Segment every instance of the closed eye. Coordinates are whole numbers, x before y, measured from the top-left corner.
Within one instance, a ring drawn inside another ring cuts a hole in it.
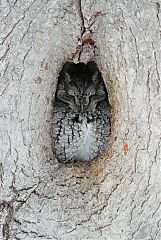
[[[95,95],[95,90],[93,89],[89,89],[91,90],[87,90],[84,95],[85,97],[89,97],[93,95]]]
[[[69,91],[68,89],[68,94],[72,96],[75,96],[75,91],[71,89]]]

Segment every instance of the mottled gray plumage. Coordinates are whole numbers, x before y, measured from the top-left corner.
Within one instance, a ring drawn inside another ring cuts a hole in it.
[[[58,159],[67,162],[73,162],[78,160],[82,161],[86,161],[91,160],[106,149],[109,140],[111,128],[111,122],[110,124],[111,114],[111,107],[108,102],[107,93],[103,82],[100,78],[98,72],[92,75],[85,75],[81,74],[76,76],[72,75],[71,77],[68,72],[64,72],[60,77],[56,93],[53,109],[53,127],[52,125],[53,143],[54,151]]]

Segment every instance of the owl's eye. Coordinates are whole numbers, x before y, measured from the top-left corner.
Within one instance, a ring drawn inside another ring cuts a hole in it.
[[[89,97],[91,94],[87,92],[84,94],[85,97]]]
[[[84,96],[87,97],[89,97],[95,94],[95,90],[94,89],[90,89],[89,91],[89,89],[85,92]]]
[[[74,96],[75,96],[75,91],[71,89],[68,91],[68,93],[69,95]]]

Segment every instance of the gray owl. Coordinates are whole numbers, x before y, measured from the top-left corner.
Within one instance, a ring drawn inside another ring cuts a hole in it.
[[[67,163],[72,162],[79,161],[87,161],[91,160],[97,156],[104,151],[107,147],[110,136],[111,128],[111,107],[108,101],[107,93],[103,81],[98,72],[89,75],[80,73],[76,75],[72,75],[66,72],[62,73],[59,79],[53,107],[53,116],[52,129],[53,145],[54,151],[58,159]]]

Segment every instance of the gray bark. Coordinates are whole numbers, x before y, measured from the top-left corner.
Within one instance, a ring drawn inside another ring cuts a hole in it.
[[[0,168],[0,239],[9,240],[23,239],[27,240],[36,239],[69,239],[146,240],[161,240],[161,154],[160,150],[161,130],[161,70],[160,66],[161,52],[160,24],[161,18],[159,1],[137,0],[101,1],[87,0],[81,1],[65,0],[61,1],[51,0],[45,1],[2,0],[0,8],[1,12],[0,67]],[[109,149],[104,155],[88,164],[66,165],[58,163],[52,152],[51,125],[52,102],[54,96],[58,74],[66,61],[82,62],[95,61],[99,68],[110,93],[113,111],[112,124],[112,135]]]

